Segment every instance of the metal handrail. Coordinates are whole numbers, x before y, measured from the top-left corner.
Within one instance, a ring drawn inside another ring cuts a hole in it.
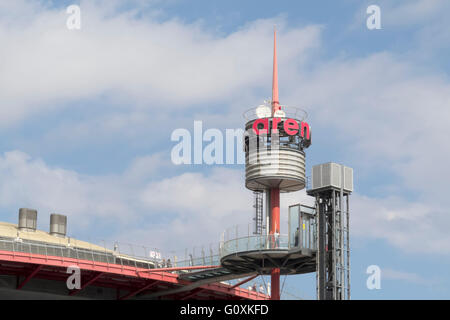
[[[302,121],[306,120],[308,116],[307,112],[303,109],[301,108],[283,105],[282,104],[281,109],[285,114],[286,117],[291,118],[293,118]],[[259,118],[259,117],[256,112],[256,111],[258,107],[254,107],[247,110],[243,113],[243,117],[248,121],[251,121]],[[271,108],[270,104],[266,104],[264,105],[270,109],[272,109]]]
[[[72,258],[78,260],[85,260],[92,261],[93,265],[97,262],[103,262],[108,264],[115,264],[123,266],[132,266],[136,268],[151,269],[168,267],[168,263],[164,264],[165,259],[157,259],[150,257],[139,257],[135,255],[135,251],[130,243],[131,254],[121,253],[118,245],[119,251],[107,250],[105,243],[103,247],[99,246],[99,249],[92,248],[92,243],[89,248],[82,248],[78,247],[73,242],[71,245],[43,243],[20,239],[0,238],[0,250],[9,251],[13,253],[18,252],[28,253],[31,259],[31,254],[38,253],[43,255],[47,258],[53,256]],[[220,258],[219,253],[213,253],[211,249],[212,256],[203,254],[199,257],[192,256],[192,259],[179,261],[175,256],[167,257],[167,262],[171,260],[172,268],[175,261],[178,267],[201,266],[208,262],[212,265],[220,265]]]
[[[309,249],[315,249],[315,243],[312,243],[308,246],[302,246],[301,243],[296,246],[289,242],[289,236],[284,234],[278,235],[260,235],[244,236],[229,240],[224,242],[220,254],[221,258],[227,255],[231,254],[235,254],[240,252],[253,251],[276,250],[288,250],[296,248]]]
[[[27,241],[18,242],[17,240],[11,239],[0,239],[0,250],[10,251],[14,253],[17,252],[22,252],[30,255],[42,252],[42,255],[45,255],[46,259],[51,256],[56,256],[64,258],[73,258],[77,260],[85,260],[92,261],[94,265],[96,262],[102,262],[109,263],[110,259],[117,264],[119,259],[123,261],[123,258],[118,258],[112,253],[91,249],[87,249],[63,245],[49,244]],[[128,258],[129,262],[132,263],[139,264],[139,267],[152,269],[149,264],[139,263],[140,261],[132,258]]]
[[[287,235],[254,235],[250,236],[245,236],[225,241],[222,247],[221,257],[230,254],[247,251],[274,250],[283,250],[290,249],[290,246]]]

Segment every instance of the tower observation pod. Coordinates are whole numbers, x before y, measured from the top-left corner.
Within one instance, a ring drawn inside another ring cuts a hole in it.
[[[280,105],[278,94],[278,75],[276,45],[276,31],[274,31],[273,73],[272,90],[272,100],[263,104],[244,113],[246,120],[244,140],[244,146],[246,159],[245,168],[245,180],[246,188],[255,192],[265,193],[266,203],[266,219],[264,228],[256,228],[257,231],[265,228],[265,232],[255,232],[255,236],[224,241],[222,251],[221,264],[225,267],[239,272],[252,271],[260,274],[271,275],[271,299],[280,300],[280,274],[298,274],[316,271],[315,254],[316,246],[315,235],[310,234],[304,237],[313,240],[306,242],[292,241],[291,236],[280,235],[280,192],[292,192],[301,190],[306,186],[305,163],[305,149],[311,145],[311,134],[309,125],[306,121],[307,113],[299,108]],[[313,232],[313,228],[309,231],[297,228],[297,233]],[[300,239],[301,235],[295,235]]]

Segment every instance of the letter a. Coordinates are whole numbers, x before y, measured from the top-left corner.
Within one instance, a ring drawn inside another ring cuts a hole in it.
[[[71,14],[68,18],[66,22],[67,27],[70,31],[75,29],[80,30],[81,28],[81,10],[79,6],[77,5],[69,5],[71,6],[67,7],[66,14]]]
[[[371,265],[367,268],[366,272],[367,274],[371,274],[368,278],[366,282],[366,285],[369,290],[377,289],[381,289],[381,272],[380,268],[376,265]]]
[[[377,29],[381,29],[381,11],[379,6],[375,5],[371,5],[367,8],[366,12],[367,14],[371,14],[367,19],[366,24],[368,29],[370,30]]]
[[[76,289],[80,289],[81,287],[81,281],[80,268],[77,266],[69,266],[67,269],[66,273],[71,274],[68,278],[66,282],[67,288],[70,290]]]

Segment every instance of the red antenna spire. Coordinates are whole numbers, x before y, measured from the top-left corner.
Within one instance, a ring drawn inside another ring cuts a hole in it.
[[[272,94],[272,116],[275,112],[276,111],[281,109],[281,108],[279,104],[278,89],[278,70],[277,65],[276,44],[276,28],[274,25],[274,43],[273,64],[273,73]]]

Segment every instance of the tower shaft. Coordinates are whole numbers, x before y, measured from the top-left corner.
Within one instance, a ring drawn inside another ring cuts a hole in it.
[[[270,211],[270,219],[271,223],[270,230],[270,236],[273,242],[273,246],[275,247],[279,246],[280,226],[280,192],[279,188],[271,188],[270,191],[270,202],[271,206]],[[273,64],[272,98],[272,117],[276,111],[280,109],[279,103],[278,82],[277,54],[276,51],[276,30],[274,27],[274,41]],[[280,300],[280,290],[279,286],[280,278],[280,268],[273,268],[271,274],[271,300]]]
[[[255,109],[255,113],[245,117],[248,121],[245,126],[246,132],[244,136],[244,148],[246,155],[246,187],[255,192],[265,192],[266,206],[266,232],[263,236],[255,237],[252,241],[257,243],[257,254],[255,254],[255,244],[248,243],[247,250],[239,251],[239,256],[228,254],[221,260],[227,265],[233,268],[238,267],[249,269],[254,268],[262,274],[271,275],[271,300],[280,300],[280,275],[289,273],[312,272],[312,263],[313,255],[309,250],[302,251],[300,247],[287,241],[290,236],[280,234],[280,192],[293,192],[303,189],[306,183],[305,170],[305,154],[304,149],[310,146],[309,125],[303,121],[306,117],[296,118],[298,108],[293,108],[295,116],[291,118],[286,116],[287,107],[283,106],[283,111],[279,103],[276,32],[274,28],[272,95],[271,106],[262,105]],[[255,218],[257,226],[261,215],[257,210]],[[289,130],[290,126],[297,127],[298,130]],[[303,126],[307,129],[308,134],[304,134]],[[240,247],[236,245],[236,251]],[[258,226],[254,229],[259,230]],[[297,254],[293,255],[294,250]]]
[[[273,63],[273,71],[272,92],[272,117],[276,111],[280,109],[278,91],[278,72],[277,63],[276,42],[276,31],[274,28],[274,42]]]
[[[280,226],[280,192],[279,188],[271,188],[270,191],[270,237],[272,244],[272,248],[276,248],[279,246]],[[273,268],[271,274],[271,300],[280,300],[280,285],[279,287],[280,279],[280,268]]]

